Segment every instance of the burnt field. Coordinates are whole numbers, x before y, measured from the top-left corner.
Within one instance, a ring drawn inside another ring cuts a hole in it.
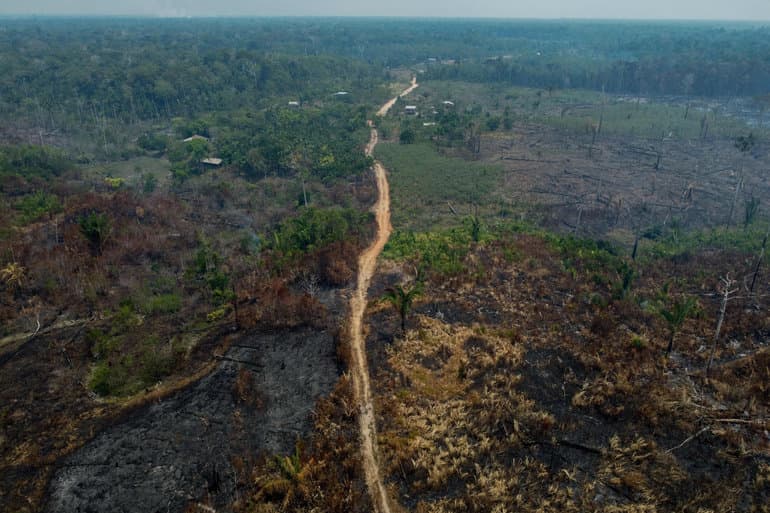
[[[602,237],[612,232],[638,232],[674,223],[684,228],[705,228],[746,223],[747,208],[769,194],[767,144],[754,141],[745,152],[736,147],[736,140],[730,138],[679,140],[665,138],[657,139],[616,135],[599,135],[592,145],[593,133],[577,134],[545,126],[526,125],[515,129],[509,134],[491,134],[482,138],[480,160],[501,163],[505,170],[503,192],[505,199],[513,203],[530,205],[530,212],[538,215],[546,226],[586,236]]]

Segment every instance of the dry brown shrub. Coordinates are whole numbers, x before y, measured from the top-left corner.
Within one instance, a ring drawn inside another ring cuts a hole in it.
[[[263,394],[255,387],[254,376],[251,371],[242,368],[239,371],[236,378],[233,383],[232,388],[233,396],[236,403],[247,405],[255,409],[262,409],[265,405],[265,399]]]
[[[291,290],[284,280],[279,278],[271,278],[257,284],[256,290],[239,290],[239,299],[242,303],[239,307],[239,317],[242,326],[249,328],[258,326],[271,329],[284,328],[292,328],[302,326],[327,327],[329,321],[327,309],[315,298],[306,293],[297,293]]]
[[[353,279],[357,264],[357,257],[359,249],[356,245],[349,241],[340,241],[334,243],[320,251],[317,257],[320,276],[323,283],[332,287],[338,287],[346,285]]]
[[[344,322],[337,331],[337,334],[335,338],[337,341],[336,348],[336,356],[338,364],[342,366],[345,369],[350,369],[353,359],[349,333],[349,326]]]

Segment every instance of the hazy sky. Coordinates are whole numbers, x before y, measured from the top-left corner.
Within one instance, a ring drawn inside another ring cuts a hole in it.
[[[277,16],[411,16],[446,17],[569,18],[689,19],[752,20],[770,20],[770,0],[422,0],[387,0],[383,1],[349,0],[126,0],[119,1],[88,0],[0,0],[0,14],[57,14],[179,16],[231,16],[236,15]]]

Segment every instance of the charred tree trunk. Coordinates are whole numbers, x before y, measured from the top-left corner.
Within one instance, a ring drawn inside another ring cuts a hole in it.
[[[733,217],[739,194],[743,184],[743,174],[742,172],[738,179],[736,186],[728,217],[727,224],[728,227],[732,225]]]
[[[709,374],[713,361],[716,349],[719,339],[726,312],[727,304],[730,299],[732,294],[736,292],[736,289],[731,289],[735,281],[731,279],[728,274],[725,278],[722,278],[723,293],[718,321],[714,337],[709,359],[706,370],[707,375]]]
[[[756,264],[751,283],[750,288],[750,293],[753,294],[756,283],[757,278],[759,273],[762,261],[763,260],[769,235],[770,235],[770,230],[769,228],[764,237],[761,250]]]
[[[667,358],[670,354],[673,348],[674,338],[675,340],[676,331],[672,329],[670,334],[669,341],[666,352],[666,356]]]
[[[632,256],[632,261],[635,261],[637,254],[638,246],[641,236],[637,234],[634,243],[631,258]]]

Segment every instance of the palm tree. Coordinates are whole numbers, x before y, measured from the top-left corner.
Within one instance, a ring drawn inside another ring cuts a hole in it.
[[[481,219],[476,215],[468,217],[468,221],[470,232],[473,242],[478,242],[481,240],[482,224]]]
[[[312,458],[304,461],[301,444],[298,440],[295,446],[295,453],[289,456],[275,456],[275,462],[279,475],[274,475],[265,479],[261,484],[258,498],[282,497],[282,509],[286,509],[294,500],[308,498],[310,494],[310,479],[315,462]]]
[[[25,268],[16,262],[11,262],[2,269],[0,269],[0,275],[9,288],[17,291],[21,289],[21,286],[24,279],[25,272]]]
[[[661,316],[665,319],[668,325],[670,333],[670,338],[666,353],[667,357],[672,350],[674,339],[685,319],[690,316],[697,304],[696,298],[688,297],[680,301],[675,301],[671,309],[661,308],[659,312]]]
[[[397,285],[386,289],[384,294],[382,300],[390,303],[398,313],[400,317],[402,333],[405,333],[405,327],[406,319],[410,311],[414,301],[422,292],[422,284],[418,282],[411,287],[405,288],[401,285]]]

